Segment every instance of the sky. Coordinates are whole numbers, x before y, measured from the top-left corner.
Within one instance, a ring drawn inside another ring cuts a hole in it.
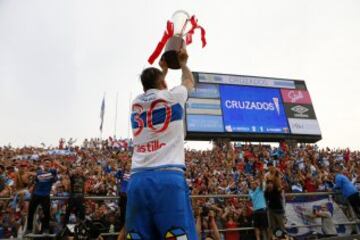
[[[146,1],[91,0],[0,0],[0,145],[38,145],[42,142],[55,145],[60,137],[81,139],[100,136],[99,130],[101,101],[105,93],[106,106],[103,136],[113,135],[115,130],[116,95],[118,94],[118,117],[116,123],[116,136],[130,136],[128,119],[130,99],[143,91],[138,76],[148,66],[147,59],[162,36],[167,21],[176,10],[182,9],[196,15],[201,25],[206,29],[208,45],[202,50],[199,33],[194,37],[193,44],[188,47],[189,59],[188,66],[194,71],[275,77],[305,80],[313,102],[322,133],[323,139],[318,144],[322,147],[349,147],[360,151],[360,110],[359,106],[360,72],[360,0],[303,0],[195,1],[191,0],[171,1],[150,0]],[[180,83],[180,71],[172,71],[167,78],[169,88]]]

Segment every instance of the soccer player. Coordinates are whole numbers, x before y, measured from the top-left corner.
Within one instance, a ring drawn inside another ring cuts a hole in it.
[[[182,81],[180,86],[168,90],[165,78],[168,68],[164,60],[160,60],[161,70],[151,67],[144,70],[140,76],[144,92],[135,98],[132,105],[132,113],[131,117],[134,141],[134,151],[132,159],[131,176],[128,186],[127,193],[128,197],[126,215],[126,239],[197,239],[193,214],[189,196],[189,190],[184,175],[185,164],[183,119],[184,115],[184,105],[190,91],[194,86],[193,76],[187,65],[188,56],[185,49],[181,49],[178,54],[178,58],[182,72]]]

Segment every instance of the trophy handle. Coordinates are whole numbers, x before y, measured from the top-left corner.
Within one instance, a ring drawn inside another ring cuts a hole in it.
[[[178,35],[182,37],[184,37],[186,34],[185,30],[189,22],[190,16],[186,11],[182,10],[178,10],[174,12],[171,18],[173,23],[174,23],[175,28],[174,31],[175,34],[173,35]],[[178,26],[181,24],[183,24],[182,26]]]
[[[185,14],[189,19],[190,17],[190,15],[184,10],[180,10],[182,9],[175,11],[172,16],[172,18],[176,15],[180,13],[181,13]]]

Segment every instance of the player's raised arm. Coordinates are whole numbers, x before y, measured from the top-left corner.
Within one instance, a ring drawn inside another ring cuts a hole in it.
[[[162,70],[163,76],[165,78],[168,72],[168,66],[164,58],[161,58],[159,62],[159,65]]]
[[[186,87],[188,91],[190,91],[194,88],[195,84],[194,78],[192,73],[188,67],[187,65],[188,55],[185,48],[184,50],[183,48],[179,51],[178,55],[179,63],[181,67],[182,73],[182,80],[181,84]]]

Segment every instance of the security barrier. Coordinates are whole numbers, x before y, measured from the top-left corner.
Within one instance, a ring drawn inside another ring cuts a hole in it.
[[[250,200],[247,194],[224,194],[222,195],[192,195],[191,197],[192,199],[207,198],[239,198],[243,200]],[[333,196],[337,194],[333,192],[314,192],[310,193],[286,193],[284,197],[310,197],[329,196]],[[121,198],[118,196],[85,196],[85,200],[101,201],[106,200],[117,200]],[[360,220],[355,220],[353,221],[345,221],[336,223],[335,225],[346,225],[355,226],[356,233],[360,233],[358,225],[360,224]],[[240,231],[244,231],[253,230],[253,227],[241,227],[237,228],[219,229],[218,232]],[[297,224],[299,225],[285,226],[288,228],[299,228],[320,227],[320,224]],[[51,200],[64,200],[68,199],[68,197],[51,197]],[[13,200],[13,197],[0,197],[0,201],[6,201]],[[355,215],[350,206],[348,205],[351,215],[351,219],[356,219]],[[116,232],[114,233],[107,233],[101,234],[104,236],[113,236],[119,234]],[[211,232],[211,230],[206,230],[203,232]]]

